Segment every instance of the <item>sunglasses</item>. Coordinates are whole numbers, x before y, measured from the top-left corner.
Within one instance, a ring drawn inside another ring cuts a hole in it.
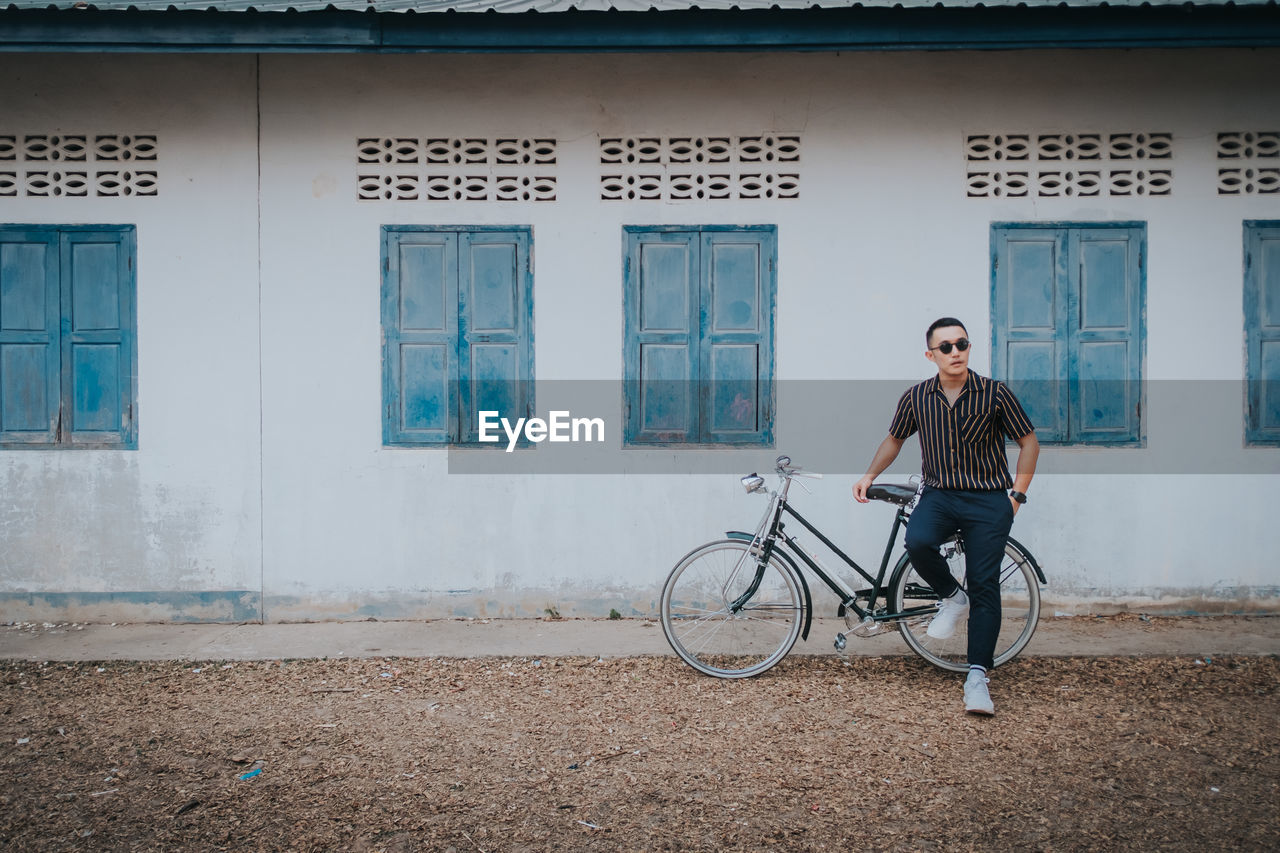
[[[951,353],[953,347],[962,353],[970,347],[970,341],[966,338],[961,338],[953,343],[949,341],[945,341],[936,347],[929,347],[930,351],[936,349],[941,351],[943,355]]]

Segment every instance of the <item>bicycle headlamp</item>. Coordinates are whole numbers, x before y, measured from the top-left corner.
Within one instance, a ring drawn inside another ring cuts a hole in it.
[[[741,478],[741,483],[748,494],[763,491],[765,490],[765,479],[753,473]]]

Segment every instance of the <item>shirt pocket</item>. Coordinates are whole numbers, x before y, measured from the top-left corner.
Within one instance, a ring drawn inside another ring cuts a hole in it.
[[[973,445],[979,445],[989,440],[991,431],[994,425],[995,415],[994,410],[989,408],[984,410],[960,416],[957,422],[957,427],[961,438],[966,442]]]

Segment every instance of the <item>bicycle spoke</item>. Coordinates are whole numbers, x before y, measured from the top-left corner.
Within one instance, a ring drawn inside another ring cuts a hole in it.
[[[780,619],[776,618],[762,618],[753,616],[749,616],[740,621],[748,622],[754,625],[768,626],[772,630],[786,631],[790,626],[786,624]]]
[[[722,620],[714,624],[710,630],[698,644],[697,648],[692,650],[696,653],[702,651],[713,638],[718,634],[720,630],[726,623]],[[685,632],[682,636],[682,640],[690,635],[693,632]]]
[[[706,614],[706,616],[717,615],[717,614],[724,615],[728,614],[728,608],[722,608],[718,610],[713,610],[702,608],[696,608],[688,606],[683,606],[681,610],[688,610],[691,614],[696,613]],[[674,615],[673,613],[672,618],[693,618]],[[697,617],[701,619],[706,617]]]
[[[689,626],[679,633],[682,638],[691,636],[699,629],[714,622],[713,633],[722,626],[733,622],[748,623],[755,625],[767,626],[772,630],[785,631],[789,627],[776,616],[768,615],[775,612],[784,616],[795,609],[789,604],[767,605],[766,615],[758,616],[746,609],[735,616],[729,614],[725,611],[710,613],[690,621],[681,620],[681,626]]]

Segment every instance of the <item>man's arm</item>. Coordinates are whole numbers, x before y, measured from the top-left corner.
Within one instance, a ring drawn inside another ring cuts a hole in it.
[[[1013,490],[1026,494],[1034,475],[1039,455],[1039,443],[1034,432],[1030,432],[1016,440],[1020,448],[1016,464]],[[1013,509],[1015,516],[1021,504],[1011,498]]]
[[[853,487],[853,495],[858,502],[866,503],[870,500],[866,496],[866,491],[872,484],[875,478],[886,469],[896,458],[900,451],[904,440],[896,438],[892,435],[888,435],[881,443],[875,453],[866,473]],[[1034,470],[1034,460],[1031,468]]]

